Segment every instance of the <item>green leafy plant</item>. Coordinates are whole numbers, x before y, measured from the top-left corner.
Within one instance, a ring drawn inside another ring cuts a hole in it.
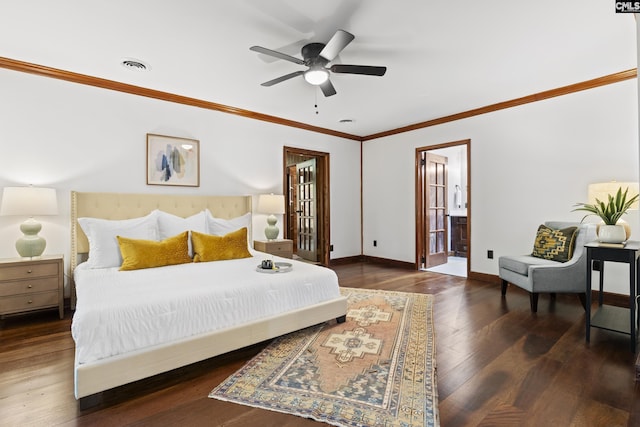
[[[584,211],[590,212],[581,219],[583,220],[590,215],[595,215],[601,218],[606,225],[615,225],[622,216],[626,213],[633,203],[637,201],[640,196],[637,194],[627,200],[628,194],[628,187],[623,193],[621,188],[619,188],[614,198],[610,193],[608,196],[608,200],[606,203],[601,201],[596,198],[595,204],[578,203],[574,206],[578,206],[572,211]]]

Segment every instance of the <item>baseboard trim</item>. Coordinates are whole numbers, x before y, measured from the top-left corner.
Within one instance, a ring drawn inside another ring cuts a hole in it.
[[[501,280],[498,276],[484,273],[480,273],[471,271],[469,273],[469,279],[495,284],[501,284]]]
[[[357,256],[346,257],[331,259],[330,260],[329,265],[332,266],[344,265],[353,264],[364,262],[365,262],[365,260],[363,255],[355,255]]]
[[[364,256],[366,262],[376,264],[380,264],[392,267],[406,269],[417,270],[415,263],[400,261],[396,260],[369,256]]]
[[[330,260],[330,266],[344,265],[363,262],[367,263],[378,264],[384,265],[397,268],[410,269],[417,270],[416,265],[413,263],[377,257],[368,256],[364,255],[359,255],[355,256],[333,259]]]

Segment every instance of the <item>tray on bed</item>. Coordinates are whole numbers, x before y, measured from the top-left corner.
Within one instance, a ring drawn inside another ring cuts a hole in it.
[[[291,263],[283,262],[275,262],[275,268],[264,268],[260,265],[257,266],[256,269],[258,272],[265,273],[269,274],[269,273],[273,274],[278,273],[285,273],[291,271],[293,267]]]

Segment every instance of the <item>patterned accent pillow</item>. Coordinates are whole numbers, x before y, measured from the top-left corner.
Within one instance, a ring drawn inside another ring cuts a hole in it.
[[[149,268],[188,263],[193,262],[188,252],[188,231],[185,231],[175,236],[159,241],[135,239],[117,236],[117,238],[123,260],[120,270],[122,271]]]
[[[577,227],[569,227],[562,229],[555,230],[541,224],[538,229],[534,244],[534,248],[531,255],[535,257],[562,262],[566,262],[570,260],[573,254],[577,232]]]
[[[194,262],[204,262],[247,258],[252,256],[248,250],[247,237],[247,228],[244,227],[237,230],[221,236],[205,234],[192,231],[191,236],[194,254]]]

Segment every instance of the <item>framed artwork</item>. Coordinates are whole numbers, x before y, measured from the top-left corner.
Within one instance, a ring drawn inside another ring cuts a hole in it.
[[[200,156],[198,140],[153,134],[147,134],[147,185],[154,185],[179,186],[189,186],[198,187],[200,182],[199,167],[199,158]]]

